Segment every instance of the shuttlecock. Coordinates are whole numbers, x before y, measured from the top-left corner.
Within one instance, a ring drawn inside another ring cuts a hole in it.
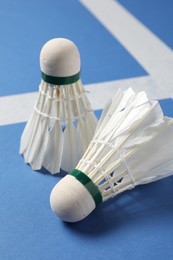
[[[131,89],[129,89],[123,93],[120,89],[114,99],[108,103],[103,112],[94,136],[87,149],[83,157],[79,162],[75,169],[73,170],[54,187],[50,196],[50,202],[52,210],[63,220],[69,222],[74,222],[79,221],[86,217],[96,208],[98,204],[107,200],[126,190],[133,189],[136,185],[143,184],[158,180],[171,174],[173,170],[173,119],[164,117],[158,102],[149,100],[144,92],[136,93]]]
[[[20,149],[20,154],[23,154],[26,163],[31,165],[33,170],[38,170],[43,167],[53,174],[58,173],[61,168],[66,171],[74,168],[82,156],[94,134],[97,122],[97,120],[92,110],[91,105],[86,95],[86,92],[83,87],[80,78],[80,55],[77,47],[72,41],[62,38],[57,38],[49,41],[43,46],[40,55],[40,63],[42,78],[39,88],[39,94],[32,115],[27,123],[21,138]]]

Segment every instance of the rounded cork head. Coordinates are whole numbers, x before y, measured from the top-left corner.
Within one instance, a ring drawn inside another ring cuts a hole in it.
[[[56,39],[49,40],[42,48],[40,54],[40,63],[41,71],[45,74],[54,77],[67,77],[72,76],[80,72],[80,55],[77,46],[71,41],[67,39],[63,38],[54,38]]]
[[[50,198],[50,204],[52,209],[57,216],[64,221],[69,222],[76,222],[81,220],[88,216],[95,208],[95,203],[92,196],[90,194],[83,184],[80,183],[74,176],[68,175],[62,179],[62,180],[56,184],[51,193]]]

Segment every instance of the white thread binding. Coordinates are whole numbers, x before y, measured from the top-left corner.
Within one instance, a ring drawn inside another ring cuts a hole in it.
[[[99,167],[98,164],[95,163],[88,160],[82,159],[81,158],[80,162],[84,162],[84,163],[89,165],[98,170],[98,171],[103,177],[104,175],[104,179],[107,181],[105,182],[108,182],[110,187],[112,191],[112,196],[113,198],[114,194],[116,194],[116,190],[113,183],[111,182],[110,178],[105,172],[102,167]]]
[[[102,144],[106,145],[112,149],[117,150],[117,153],[120,159],[125,166],[128,174],[129,174],[130,177],[132,182],[132,187],[134,188],[136,185],[136,183],[132,173],[129,167],[128,166],[127,162],[126,161],[122,155],[119,151],[116,146],[109,142],[107,142],[103,140],[100,140],[94,139],[90,142],[95,143]]]
[[[94,111],[92,110],[87,110],[79,116],[75,116],[68,118],[68,117],[61,119],[63,118],[51,116],[47,114],[42,112],[35,106],[34,109],[36,113],[46,118],[46,117],[53,120],[55,120],[64,121],[62,122],[67,121],[70,119],[73,120],[81,118],[85,118],[87,114],[88,113]]]
[[[86,95],[84,94],[89,92],[85,91],[84,91],[78,95],[75,95],[72,97],[67,98],[69,99],[65,98],[61,99],[63,98],[55,98],[50,96],[50,95],[43,91],[41,87],[42,87],[40,84],[39,89],[39,91],[42,95],[47,97],[48,99],[53,101],[56,102],[67,102],[65,101],[69,100],[73,101],[81,98]],[[57,87],[55,86],[52,88],[56,89]]]
[[[112,149],[117,149],[117,147],[111,143],[106,141],[102,140],[93,139],[91,142],[91,143],[95,143],[102,144],[106,145]]]

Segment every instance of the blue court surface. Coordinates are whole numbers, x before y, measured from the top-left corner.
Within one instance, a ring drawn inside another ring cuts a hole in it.
[[[173,117],[173,33],[172,29],[173,19],[173,2],[169,0],[140,1],[134,0],[80,0],[59,0],[25,1],[19,0],[13,1],[8,0],[0,2],[0,29],[1,33],[0,50],[1,57],[0,68],[1,73],[0,82],[0,207],[0,260],[55,260],[92,259],[141,260],[147,259],[154,260],[173,260],[173,176],[148,185],[139,186],[122,194],[100,206],[87,218],[79,223],[71,224],[64,223],[52,213],[49,203],[49,195],[55,185],[64,175],[54,176],[41,172],[35,172],[27,165],[19,154],[19,145],[22,132],[28,117],[32,110],[40,79],[39,54],[41,48],[45,42],[52,38],[61,37],[69,38],[76,43],[80,50],[82,63],[82,80],[86,89],[90,91],[89,96],[98,117],[101,110],[109,97],[116,93],[118,88],[125,89],[132,86],[136,91],[144,90],[153,98],[159,100],[165,115]]]

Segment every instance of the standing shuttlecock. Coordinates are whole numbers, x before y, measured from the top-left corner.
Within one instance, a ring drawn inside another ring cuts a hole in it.
[[[72,41],[61,38],[49,40],[43,47],[40,54],[40,63],[42,78],[39,89],[39,95],[32,114],[31,117],[27,123],[21,138],[20,150],[20,154],[23,154],[26,163],[30,164],[34,170],[38,170],[43,167],[53,174],[59,172],[61,167],[64,171],[68,171],[76,166],[79,160],[83,155],[88,145],[94,134],[97,122],[97,120],[93,112],[89,101],[83,88],[80,78],[80,55],[77,47]]]
[[[50,200],[52,210],[64,221],[73,222],[81,220],[87,216],[95,209],[98,204],[107,200],[126,190],[132,189],[137,185],[144,184],[155,181],[170,175],[173,170],[173,119],[164,117],[161,109],[157,101],[149,101],[145,93],[146,92],[134,93],[133,89],[129,89],[123,93],[120,89],[114,99],[108,103],[103,112],[94,136],[87,149],[83,157],[79,162],[75,169],[73,170],[54,187],[51,193]]]

